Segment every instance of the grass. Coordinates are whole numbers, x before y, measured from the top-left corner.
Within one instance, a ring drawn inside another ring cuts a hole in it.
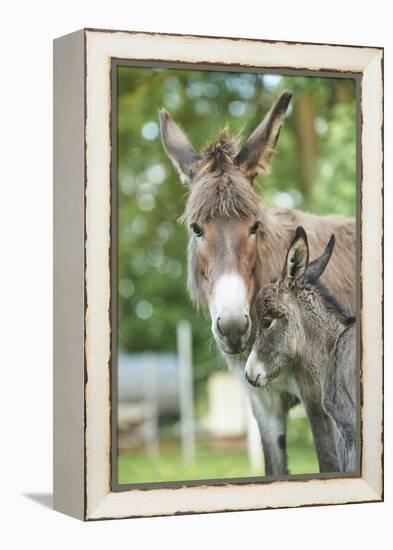
[[[245,449],[220,449],[209,441],[197,442],[195,461],[188,464],[183,463],[180,451],[180,445],[178,441],[163,442],[160,447],[160,456],[156,459],[149,459],[143,450],[120,454],[118,460],[118,480],[120,484],[150,482],[245,477],[249,477],[262,474],[251,471]],[[319,471],[316,455],[313,446],[307,420],[303,418],[289,419],[288,440],[288,459],[290,474],[311,474]]]

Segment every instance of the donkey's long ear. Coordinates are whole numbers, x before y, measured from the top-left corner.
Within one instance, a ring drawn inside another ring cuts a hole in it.
[[[303,227],[298,227],[293,240],[288,250],[286,259],[282,275],[282,279],[287,286],[291,286],[294,282],[304,275],[308,266],[309,258],[309,250],[307,236]]]
[[[332,254],[335,244],[335,238],[334,234],[332,234],[326,247],[325,250],[321,256],[310,263],[304,275],[304,280],[310,283],[315,283],[321,276],[325,270],[328,264]]]
[[[281,95],[260,124],[254,131],[248,139],[238,154],[235,160],[242,171],[251,179],[258,173],[268,173],[280,131],[292,95],[289,91],[285,91]]]
[[[169,113],[164,110],[160,110],[160,124],[162,141],[167,154],[182,177],[191,182],[197,170],[198,161],[202,159],[190,143],[186,135],[175,122]]]

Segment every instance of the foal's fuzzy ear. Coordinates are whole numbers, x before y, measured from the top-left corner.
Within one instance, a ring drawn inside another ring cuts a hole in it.
[[[169,157],[182,178],[191,183],[198,169],[198,164],[201,159],[201,157],[192,146],[183,130],[177,125],[170,114],[164,110],[160,110],[160,125],[162,142]]]
[[[252,179],[258,173],[266,174],[269,170],[280,131],[287,109],[292,96],[291,92],[285,90],[281,95],[260,124],[254,131],[248,139],[236,157],[235,161],[246,176]]]
[[[304,276],[304,280],[309,283],[315,283],[321,276],[325,270],[328,264],[334,249],[335,243],[335,238],[334,234],[332,234],[326,247],[325,250],[321,256],[310,263],[306,271]]]
[[[301,277],[304,275],[308,266],[309,258],[309,250],[307,236],[303,227],[298,227],[293,240],[288,250],[286,259],[282,275],[282,279],[286,286],[290,286]]]

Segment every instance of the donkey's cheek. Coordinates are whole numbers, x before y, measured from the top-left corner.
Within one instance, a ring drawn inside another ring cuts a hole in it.
[[[199,247],[197,251],[197,260],[198,270],[203,280],[206,280],[208,277],[208,262],[206,254],[204,252],[203,247]]]
[[[254,298],[255,292],[255,282],[253,278],[251,278],[248,283],[248,302],[251,304]]]

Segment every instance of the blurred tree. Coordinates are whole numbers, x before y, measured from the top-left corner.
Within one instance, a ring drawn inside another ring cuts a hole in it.
[[[295,122],[299,163],[300,179],[300,191],[303,196],[303,205],[309,205],[312,201],[313,186],[315,179],[316,163],[318,156],[319,139],[314,126],[315,116],[315,97],[310,93],[304,93],[299,98],[297,105]]]

